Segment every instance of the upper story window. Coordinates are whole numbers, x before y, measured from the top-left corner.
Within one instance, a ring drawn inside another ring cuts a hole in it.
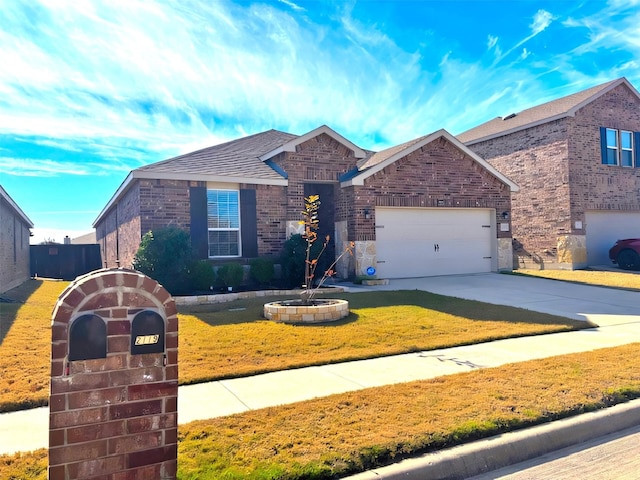
[[[601,134],[602,164],[609,165],[617,165],[625,167],[640,167],[640,155],[639,151],[640,141],[640,132],[635,132],[601,127]]]
[[[620,130],[620,162],[622,166],[629,167],[634,167],[633,153],[634,149],[633,140],[633,133],[629,131],[624,131]]]
[[[213,190],[207,190],[207,212],[208,234],[209,257],[238,257],[241,255],[240,226],[240,212],[239,191],[235,190],[224,190],[217,189]]]

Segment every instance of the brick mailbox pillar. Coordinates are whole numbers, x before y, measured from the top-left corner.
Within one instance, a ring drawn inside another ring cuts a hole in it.
[[[120,269],[105,269],[77,278],[59,297],[53,312],[50,399],[49,480],[91,479],[96,480],[175,479],[177,470],[178,324],[175,304],[169,293],[155,281],[136,271]]]

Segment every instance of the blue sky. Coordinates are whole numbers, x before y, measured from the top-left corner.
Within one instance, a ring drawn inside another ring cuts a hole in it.
[[[584,1],[391,1],[348,1],[100,0],[2,0],[0,22],[0,183],[35,224],[33,244],[50,237],[58,241],[92,231],[91,225],[130,170],[169,157],[272,128],[300,135],[325,123],[361,147],[377,150],[444,128],[454,135],[496,116],[501,116],[623,76],[640,89],[640,0]]]

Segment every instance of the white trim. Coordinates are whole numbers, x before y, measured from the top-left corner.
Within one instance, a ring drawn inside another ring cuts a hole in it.
[[[323,125],[305,134],[290,141],[275,149],[260,156],[260,160],[265,161],[283,152],[295,152],[297,146],[324,133],[348,148],[353,151],[356,158],[364,158],[367,153],[341,135],[336,132],[326,125]]]
[[[515,192],[519,191],[519,187],[482,158],[472,151],[444,129],[441,129],[425,137],[420,141],[396,153],[387,159],[365,170],[351,179],[341,183],[341,188],[352,186],[363,186],[365,179],[380,171],[389,165],[406,156],[424,146],[440,138],[443,138],[451,143],[462,152],[470,157],[495,177],[509,186],[511,191]]]
[[[0,184],[0,195],[18,215],[27,225],[29,228],[33,228],[34,226],[33,222],[29,218],[15,202],[9,195],[4,188]]]

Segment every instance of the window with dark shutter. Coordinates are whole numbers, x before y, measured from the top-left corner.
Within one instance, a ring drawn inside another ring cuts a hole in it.
[[[601,163],[607,165],[614,165],[625,167],[640,167],[640,159],[638,151],[640,144],[640,133],[626,130],[613,129],[613,128],[600,127]]]

